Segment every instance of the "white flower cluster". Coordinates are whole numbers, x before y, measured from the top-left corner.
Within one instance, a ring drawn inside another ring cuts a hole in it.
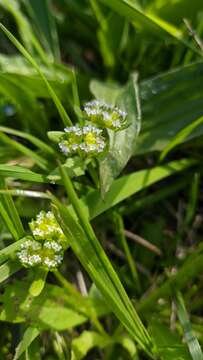
[[[103,127],[109,128],[115,131],[116,131],[120,130],[126,126],[126,122],[127,114],[126,112],[113,105],[105,103],[105,102],[97,100],[94,100],[89,102],[84,105],[84,111],[86,115],[90,121],[95,123],[100,126]]]
[[[27,240],[26,242],[21,245],[21,249],[20,250],[17,254],[17,256],[22,264],[26,267],[32,267],[38,265],[42,266],[49,269],[50,270],[55,268],[60,265],[63,259],[63,251],[62,246],[55,241],[45,241],[43,245],[40,243],[34,240]]]
[[[32,220],[30,226],[34,239],[28,240],[22,244],[19,252],[17,252],[17,256],[20,261],[25,267],[29,267],[40,266],[48,270],[52,270],[59,266],[62,262],[63,258],[63,242],[65,241],[65,237],[55,218],[53,213],[51,211],[47,212],[41,211],[37,216],[36,220]]]
[[[40,264],[42,260],[40,254],[39,256],[39,251],[41,248],[41,244],[34,240],[27,240],[25,243],[21,244],[21,249],[17,254],[18,257],[21,262],[24,266],[33,266],[38,265]]]
[[[62,231],[55,219],[54,215],[51,211],[45,212],[46,211],[42,211],[37,215],[36,220],[32,220],[29,224],[34,237],[37,240],[51,239],[56,240],[64,238],[63,232]]]
[[[104,151],[106,147],[106,143],[102,135],[102,130],[92,125],[81,126],[77,125],[76,126],[68,127],[64,129],[65,133],[62,137],[59,146],[62,152],[66,155],[74,153],[83,153],[86,155],[95,155]]]

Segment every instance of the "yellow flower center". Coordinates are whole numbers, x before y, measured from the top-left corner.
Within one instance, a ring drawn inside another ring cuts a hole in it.
[[[92,133],[87,133],[89,134],[85,135],[85,142],[88,144],[95,144],[96,143],[96,139],[94,134]]]

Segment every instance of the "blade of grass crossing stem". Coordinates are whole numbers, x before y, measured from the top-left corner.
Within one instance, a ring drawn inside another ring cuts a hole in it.
[[[14,226],[17,234],[17,240],[23,237],[25,232],[20,218],[14,203],[12,196],[9,194],[0,194],[0,201],[2,201],[2,203]],[[6,190],[7,190],[3,179],[0,179],[0,186]]]
[[[76,220],[72,216],[69,209],[60,203],[57,199],[53,197],[53,202],[57,208],[53,208],[56,217],[69,242],[70,245],[75,253],[95,284],[101,292],[112,310],[131,335],[150,356],[152,356],[151,352],[152,350],[151,339],[137,315],[133,317],[129,312],[127,307],[108,275],[106,271],[106,267],[102,264],[100,259],[82,228]],[[103,251],[102,247],[100,251]]]
[[[3,164],[0,164],[0,177],[9,177],[18,179],[26,181],[43,183],[48,182],[49,182],[44,175],[37,173],[34,172],[26,168],[24,168],[20,166]]]
[[[24,230],[22,223],[16,208],[12,198],[10,194],[3,194],[5,195],[0,195],[0,200],[2,196],[3,197],[5,205],[6,205],[7,212],[10,218],[13,223],[15,228],[18,235],[18,240],[23,237],[25,233]]]
[[[2,218],[4,222],[10,233],[11,233],[15,240],[18,240],[19,238],[18,233],[8,213],[3,205],[2,201],[1,203],[0,201],[0,215]]]
[[[166,147],[162,152],[160,156],[160,161],[164,160],[168,153],[175,147],[185,141],[192,132],[199,126],[203,123],[203,116],[202,116],[187,126],[177,133],[177,134],[172,140]]]
[[[10,277],[12,275],[18,271],[22,268],[22,266],[19,262],[15,262],[11,260],[7,261],[7,262],[0,266],[0,283],[4,281]]]
[[[98,257],[107,275],[118,293],[125,308],[131,318],[139,325],[140,331],[142,328],[142,333],[145,339],[148,343],[152,341],[151,340],[148,334],[136,312],[123,287],[120,281],[109,260],[99,242],[95,235],[93,230],[90,224],[85,211],[81,204],[81,202],[78,197],[74,189],[71,181],[64,169],[60,164],[59,166],[62,180],[64,184],[67,194],[84,231],[91,245],[94,252]]]
[[[47,153],[54,156],[55,152],[51,147],[41,140],[32,135],[18,130],[3,126],[0,126],[0,132],[1,132],[13,135],[20,137],[29,141],[41,150],[46,153]]]
[[[21,153],[30,158],[34,160],[37,165],[43,170],[47,170],[47,162],[44,158],[40,156],[35,152],[31,150],[27,147],[16,141],[12,139],[4,133],[0,132],[0,140],[4,143],[12,147]]]
[[[177,312],[179,320],[183,329],[186,342],[193,360],[203,360],[203,354],[199,343],[196,337],[195,337],[193,333],[192,328],[185,306],[183,298],[180,292],[177,292],[176,296]]]
[[[71,126],[72,124],[71,120],[70,119],[61,102],[50,84],[49,83],[38,65],[34,59],[29,53],[22,45],[11,33],[1,22],[0,24],[0,28],[10,40],[19,51],[36,70],[46,85],[49,93],[56,106],[57,109],[65,126]]]
[[[138,291],[140,294],[141,288],[139,277],[137,271],[135,262],[133,258],[132,257],[126,238],[124,232],[124,225],[122,217],[119,213],[115,212],[114,213],[114,217],[116,232],[124,251],[128,265],[132,275],[132,277],[135,282]]]

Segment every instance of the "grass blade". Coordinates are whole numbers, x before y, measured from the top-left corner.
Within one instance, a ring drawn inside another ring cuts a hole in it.
[[[193,360],[203,360],[203,354],[199,343],[197,339],[194,335],[193,333],[191,324],[188,317],[183,298],[180,292],[177,292],[176,298],[177,308],[177,312],[179,319],[180,322],[184,331],[185,339],[189,349],[191,356]]]
[[[203,124],[203,116],[202,116],[196,120],[181,130],[173,139],[167,146],[163,151],[160,156],[160,161],[164,160],[165,158],[172,149],[186,140],[191,133],[199,126],[202,124]]]
[[[17,360],[28,348],[32,342],[40,333],[40,332],[37,328],[29,327],[28,327],[23,335],[23,337],[21,341],[17,347],[16,350],[15,355],[13,360]]]
[[[72,218],[68,210],[64,207],[55,199],[54,201],[59,210],[60,216],[57,213],[56,215],[60,223],[62,218],[62,227],[64,230],[67,237],[68,238],[72,237],[71,245],[85,268],[89,273],[93,280],[99,288],[108,298],[110,297],[114,305],[112,309],[131,334],[139,343],[145,351],[151,354],[152,348],[151,340],[146,330],[136,312],[109,260],[94,233],[80,200],[79,200],[70,180],[64,169],[60,165],[61,176],[69,198],[77,215],[81,225]]]
[[[191,166],[195,165],[196,160],[192,159],[182,159],[177,161],[173,161],[161,166],[154,167],[154,168],[145,170],[141,170],[126,176],[123,176],[115,180],[110,189],[103,199],[101,199],[100,191],[93,191],[89,192],[85,198],[83,199],[89,210],[89,214],[90,218],[94,218],[105,211],[121,202],[139,191],[167,177],[184,170]]]
[[[25,237],[15,242],[1,250],[0,251],[0,264],[5,261],[16,252],[25,241],[29,239],[29,237]]]
[[[65,126],[69,126],[73,124],[72,123],[61,102],[52,87],[49,83],[38,65],[34,59],[29,53],[20,43],[6,28],[1,22],[0,24],[0,28],[15,46],[27,60],[36,70],[46,85],[49,93],[52,99],[55,104],[58,111],[63,122]]]
[[[12,275],[18,271],[22,268],[22,266],[19,262],[15,262],[11,260],[9,260],[4,264],[0,266],[0,283],[4,281],[10,277]]]
[[[44,183],[49,182],[44,175],[36,173],[30,170],[19,166],[3,164],[0,164],[0,177],[7,178],[5,177],[9,177],[13,178],[27,181],[34,182]]]

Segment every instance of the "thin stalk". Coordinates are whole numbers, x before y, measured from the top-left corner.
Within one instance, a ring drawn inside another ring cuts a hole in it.
[[[125,235],[124,230],[124,225],[122,217],[118,212],[115,212],[114,214],[114,218],[116,226],[116,232],[119,239],[123,248],[128,264],[129,268],[131,272],[132,277],[135,282],[137,289],[140,294],[141,290],[141,286],[135,262],[131,254]]]

